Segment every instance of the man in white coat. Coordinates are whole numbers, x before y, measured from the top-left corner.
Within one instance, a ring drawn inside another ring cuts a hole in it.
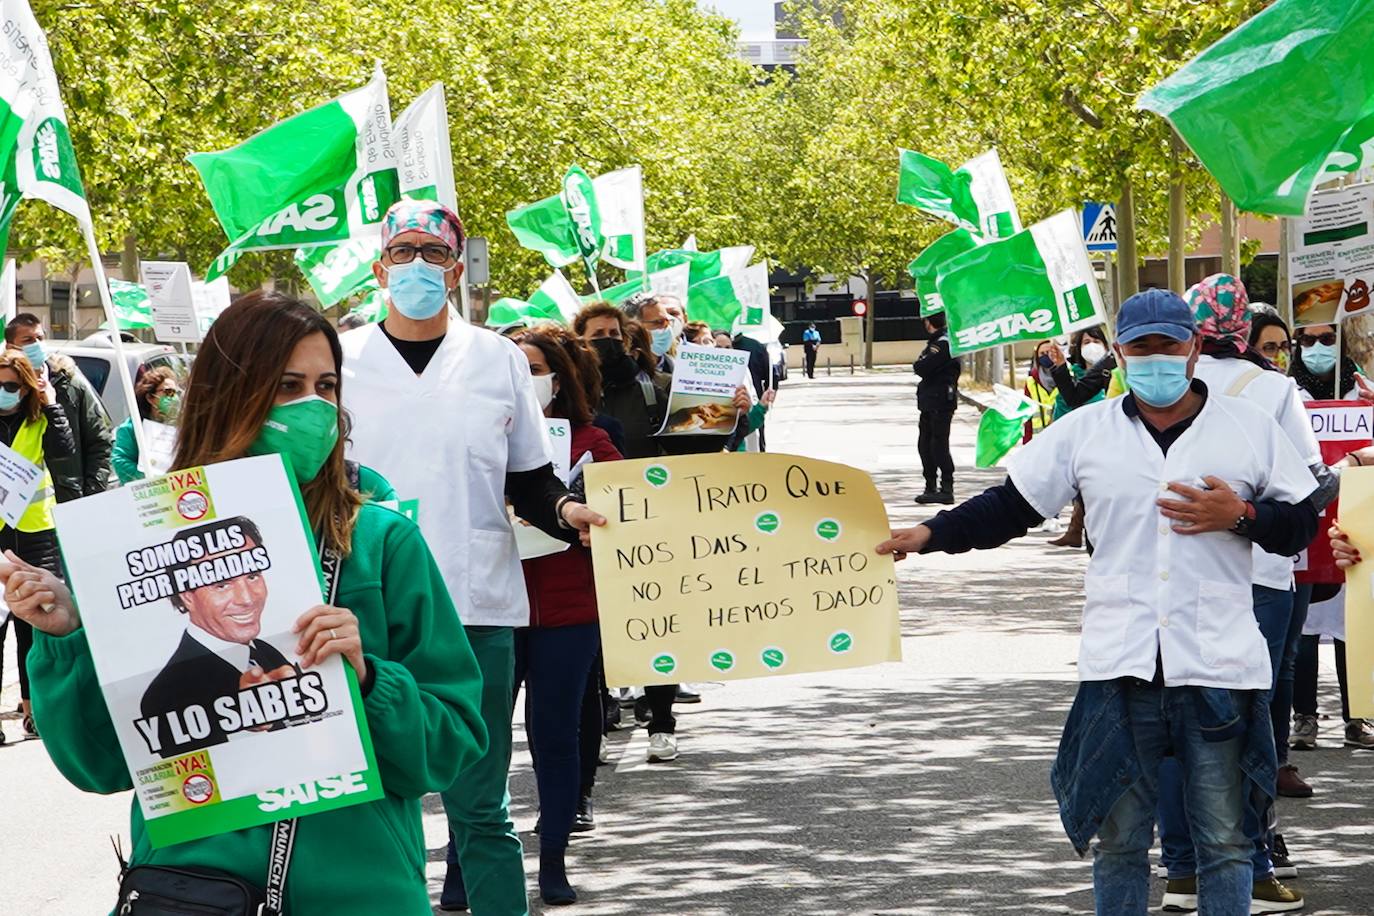
[[[443,796],[452,835],[449,876],[440,904],[447,909],[468,908],[481,916],[523,916],[527,911],[521,845],[508,814],[507,775],[510,761],[513,694],[513,627],[529,625],[529,610],[520,563],[505,504],[508,496],[518,515],[555,537],[571,540],[604,520],[571,497],[555,475],[545,421],[532,389],[528,361],[508,339],[472,326],[450,311],[449,296],[461,281],[463,230],[457,215],[440,203],[402,200],[389,210],[382,230],[382,257],[373,270],[390,306],[385,321],[343,334],[346,407],[353,420],[349,456],[383,474],[403,500],[418,499],[419,523],[445,579],[484,676],[483,715],[489,734],[489,752]],[[558,896],[567,879],[541,871],[541,884]]]

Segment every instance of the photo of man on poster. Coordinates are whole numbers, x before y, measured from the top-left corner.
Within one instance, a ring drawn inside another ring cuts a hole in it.
[[[196,704],[208,714],[209,734],[180,741],[165,741],[159,752],[163,759],[223,743],[228,739],[212,710],[216,698],[238,695],[239,691],[263,682],[298,676],[301,670],[278,649],[259,637],[268,597],[267,581],[261,571],[252,571],[232,578],[172,594],[171,605],[185,616],[185,630],[173,655],[153,680],[142,697],[141,714],[146,720],[171,714],[182,720],[186,709]],[[241,515],[177,533],[172,543],[195,536],[204,539],[235,529],[242,534],[243,545],[191,561],[185,565],[211,562],[230,553],[246,553],[262,545],[262,535],[256,524]]]

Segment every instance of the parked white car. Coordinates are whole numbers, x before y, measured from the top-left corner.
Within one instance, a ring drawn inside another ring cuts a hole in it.
[[[47,340],[48,349],[68,356],[73,360],[100,397],[114,427],[120,426],[129,415],[129,408],[121,384],[115,376],[115,350],[107,332],[78,341],[62,340]],[[124,342],[123,348],[131,376],[136,380],[140,372],[159,366],[171,367],[182,379],[189,373],[190,359],[169,345],[132,342]]]

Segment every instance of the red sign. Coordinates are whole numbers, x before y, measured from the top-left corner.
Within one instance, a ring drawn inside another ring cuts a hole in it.
[[[1315,436],[1320,445],[1322,461],[1328,465],[1338,462],[1351,452],[1374,444],[1374,407],[1364,401],[1310,401],[1305,403]],[[1345,582],[1344,571],[1335,566],[1327,530],[1338,513],[1338,502],[1334,502],[1324,510],[1319,522],[1318,533],[1311,545],[1299,558],[1295,571],[1295,578],[1298,583],[1332,584]]]
[[[861,317],[865,315],[867,311],[867,302],[863,299],[857,299],[852,301],[852,310],[854,315]]]

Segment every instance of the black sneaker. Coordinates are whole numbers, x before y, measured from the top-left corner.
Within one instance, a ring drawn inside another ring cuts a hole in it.
[[[466,912],[469,908],[468,900],[461,869],[458,865],[448,865],[446,875],[440,898],[439,909],[446,912]]]
[[[1298,877],[1298,869],[1291,859],[1282,834],[1274,834],[1272,846],[1270,850],[1270,859],[1273,866],[1273,873],[1276,878],[1294,879]]]

